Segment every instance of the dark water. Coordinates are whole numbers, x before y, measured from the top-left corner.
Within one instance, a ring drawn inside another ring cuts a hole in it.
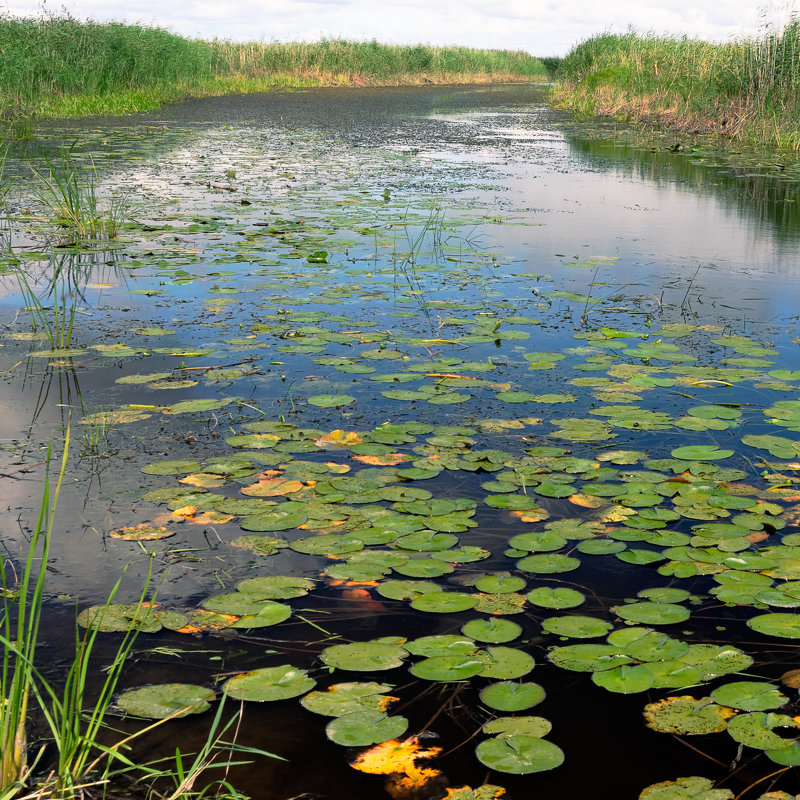
[[[674,153],[589,137],[544,104],[540,87],[336,90],[188,101],[153,114],[52,124],[9,157],[11,223],[7,236],[45,305],[51,270],[65,277],[55,290],[77,305],[71,353],[36,356],[48,342],[33,339],[10,259],[0,283],[4,336],[0,353],[0,469],[5,513],[0,533],[6,558],[18,563],[42,490],[46,442],[58,449],[66,424],[71,423],[71,461],[58,509],[48,580],[55,629],[71,621],[74,608],[104,602],[118,580],[117,603],[136,600],[149,569],[163,606],[183,611],[255,574],[319,576],[325,559],[284,549],[266,559],[228,544],[242,534],[238,521],[180,522],[142,494],[175,485],[181,474],[142,474],[141,468],[161,460],[190,459],[202,465],[236,453],[226,439],[259,421],[285,421],[303,429],[369,431],[386,422],[466,426],[472,441],[456,449],[501,448],[510,464],[532,446],[562,446],[565,455],[592,460],[610,448],[640,451],[628,471],[666,469],[643,463],[683,445],[715,445],[735,451],[722,465],[738,472],[710,483],[748,482],[755,497],[780,499],[783,528],[764,523],[767,547],[793,531],[792,495],[766,495],[761,472],[782,471],[772,456],[741,441],[747,434],[797,435],[771,423],[773,403],[797,397],[793,370],[798,369],[798,180],[791,168],[732,165],[711,149]],[[274,628],[231,634],[142,634],[123,687],[180,680],[212,685],[216,675],[288,663],[310,670],[321,686],[347,679],[394,683],[411,732],[429,727],[447,753],[439,765],[453,786],[499,783],[512,795],[634,797],[651,782],[704,775],[749,800],[773,784],[747,788],[779,767],[749,747],[742,758],[727,733],[681,738],[649,730],[640,721],[643,704],[671,694],[667,688],[633,695],[612,694],[592,684],[587,673],[562,671],[546,661],[548,647],[574,643],[540,631],[541,620],[556,613],[531,606],[509,618],[523,625],[522,646],[538,663],[530,678],[546,687],[546,701],[527,712],[553,721],[552,739],[566,752],[564,767],[516,777],[481,766],[472,752],[488,712],[476,694],[483,684],[430,684],[408,675],[406,666],[375,675],[322,668],[317,656],[331,642],[456,632],[475,613],[423,614],[367,590],[364,597],[324,580],[310,597],[291,601],[296,616]],[[766,638],[744,627],[754,608],[721,604],[711,595],[710,569],[682,579],[643,564],[587,554],[576,572],[526,575],[507,551],[510,536],[543,527],[483,503],[493,474],[462,463],[413,484],[440,497],[476,500],[475,526],[459,533],[459,544],[489,549],[488,560],[462,564],[439,581],[462,591],[487,571],[525,575],[528,587],[559,585],[583,590],[587,603],[574,613],[614,620],[611,609],[644,588],[676,586],[693,592],[692,620],[660,629],[686,641],[738,645],[756,660],[750,675],[773,680],[792,665],[792,640]],[[255,798],[386,796],[380,779],[347,767],[344,748],[325,739],[325,718],[310,715],[295,700],[247,704],[240,741],[284,756],[235,773],[234,783]],[[112,244],[79,249],[36,217],[47,218],[28,175],[44,150],[56,165],[65,144],[75,164],[93,164],[100,196],[123,196],[130,224]],[[703,430],[672,424],[693,407],[709,403],[742,411],[732,425]],[[203,725],[176,720],[159,731],[144,759],[192,738]],[[142,523],[167,524],[174,536],[140,544],[110,537],[111,530]],[[594,513],[547,493],[535,496],[551,522]],[[602,409],[626,403],[670,418],[653,430]],[[562,419],[608,420],[613,424],[593,434],[563,435]],[[357,463],[345,449],[294,451],[297,460]],[[166,414],[162,408],[190,399],[230,402],[209,410]],[[546,471],[582,487],[605,477],[550,465]],[[396,450],[416,457],[443,454],[422,435]],[[641,343],[676,344],[683,360],[635,349]],[[330,409],[307,401],[319,394],[346,394],[353,399]],[[417,388],[426,381],[434,393],[400,400],[380,392]],[[683,535],[708,517],[689,514],[668,526]],[[533,352],[560,354],[555,369],[539,369]],[[95,413],[122,409],[132,416],[85,424]],[[166,389],[127,379],[164,372]],[[244,479],[225,482],[219,493],[238,498]],[[748,340],[738,350],[713,340],[726,335]],[[791,768],[776,786],[799,791]],[[666,379],[656,387],[629,382],[635,376]],[[671,692],[703,696],[709,689],[675,686]],[[373,370],[339,371],[333,358]],[[507,391],[531,393],[519,403],[502,398]],[[45,633],[45,652],[60,640]],[[457,382],[449,400],[443,379]],[[168,388],[174,378],[198,383]],[[576,539],[561,550],[575,556]]]

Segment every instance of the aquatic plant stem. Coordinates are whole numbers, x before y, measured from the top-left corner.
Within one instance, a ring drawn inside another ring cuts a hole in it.
[[[35,691],[34,660],[44,597],[44,587],[56,505],[66,470],[71,430],[66,428],[60,468],[51,503],[49,478],[50,450],[48,446],[46,462],[44,490],[36,523],[30,540],[24,568],[16,590],[10,590],[6,583],[5,570],[0,570],[3,583],[3,613],[1,642],[4,646],[0,676],[0,791],[16,793],[28,776],[27,757],[27,728],[28,704],[31,693]]]

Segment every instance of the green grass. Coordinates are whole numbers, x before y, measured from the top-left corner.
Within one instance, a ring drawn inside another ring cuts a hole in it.
[[[589,39],[576,46],[559,65],[554,99],[557,104],[590,115],[605,115],[642,120],[665,125],[681,130],[719,133],[750,141],[800,149],[800,20],[795,20],[780,31],[768,30],[757,38],[717,44],[682,37],[630,34],[604,34]]]
[[[525,52],[454,47],[400,46],[341,40],[324,40],[317,43],[236,43],[222,40],[206,41],[187,39],[160,29],[119,23],[80,22],[68,16],[52,16],[37,20],[0,15],[0,116],[17,122],[30,117],[127,112],[148,109],[185,96],[271,90],[275,88],[326,85],[372,85],[435,82],[482,82],[508,80],[546,80],[546,70],[540,61]]]

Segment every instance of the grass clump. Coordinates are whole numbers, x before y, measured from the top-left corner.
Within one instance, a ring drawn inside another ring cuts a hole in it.
[[[795,19],[780,30],[765,30],[760,37],[718,44],[688,38],[636,34],[604,34],[590,38],[576,46],[559,65],[554,99],[557,104],[587,115],[619,117],[653,123],[688,132],[718,133],[744,140],[800,150],[800,20]]]
[[[547,79],[543,63],[525,52],[454,47],[404,46],[333,39],[312,43],[237,43],[223,40],[205,41],[188,39],[154,27],[76,20],[68,16],[46,16],[37,20],[6,15],[0,17],[0,120],[5,120],[6,138],[26,138],[26,120],[39,116],[63,116],[99,113],[121,113],[154,108],[165,102],[192,95],[264,91],[276,88],[330,85],[380,85],[449,82],[487,82]]]

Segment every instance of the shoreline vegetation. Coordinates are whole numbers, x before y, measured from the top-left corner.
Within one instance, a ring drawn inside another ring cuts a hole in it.
[[[631,33],[598,35],[578,44],[559,64],[550,103],[585,117],[611,117],[688,134],[710,134],[750,144],[800,151],[800,20],[794,19],[781,30],[767,30],[758,38],[715,44],[687,38]]]
[[[406,46],[332,39],[311,43],[205,41],[184,38],[162,29],[111,22],[78,21],[68,16],[51,16],[39,19],[20,18],[0,15],[0,130],[6,129],[4,138],[23,138],[28,119],[128,113],[154,109],[166,103],[190,97],[327,86],[419,85],[441,83],[491,83],[548,80],[547,70],[540,60],[523,51],[476,49],[461,47]]]

